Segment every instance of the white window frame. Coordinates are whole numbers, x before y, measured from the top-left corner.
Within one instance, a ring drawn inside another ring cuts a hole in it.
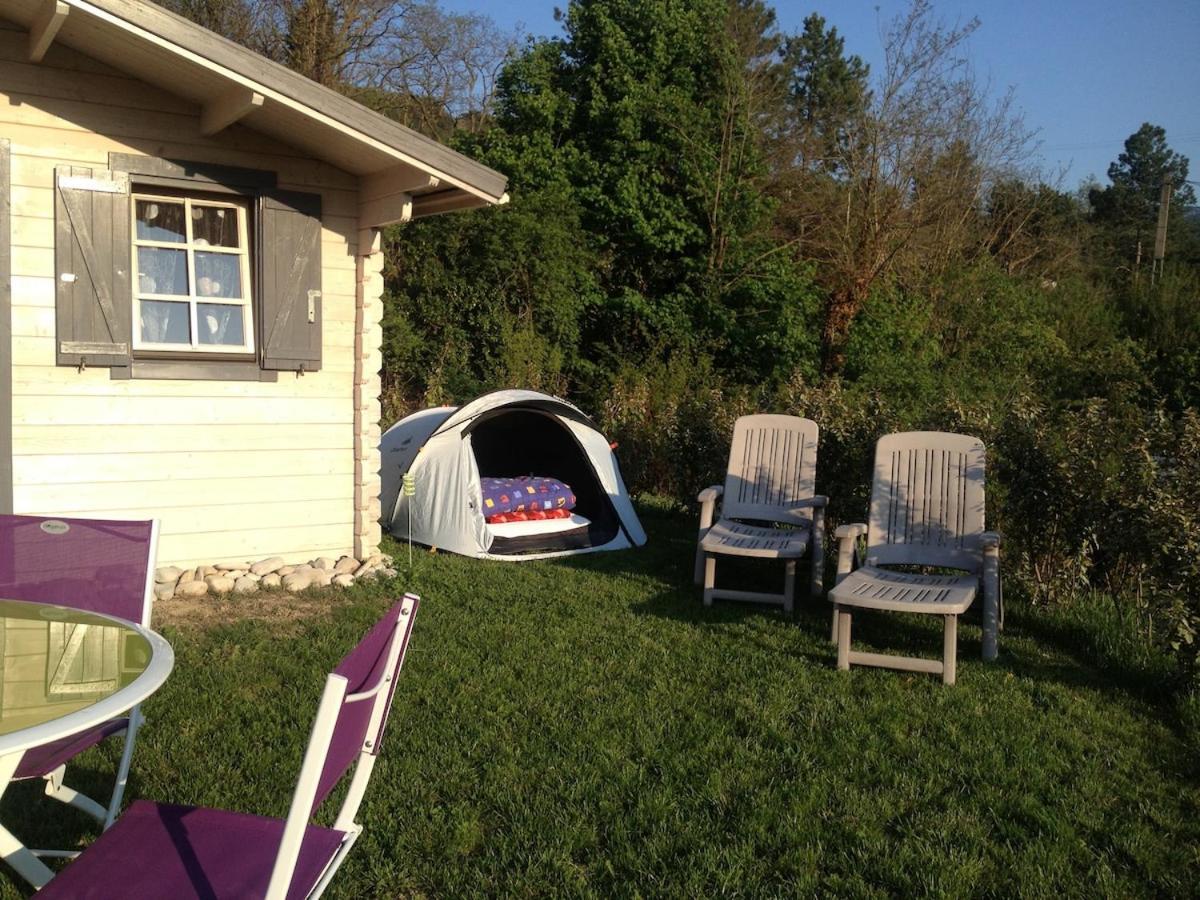
[[[168,195],[134,190],[130,202],[133,303],[133,349],[172,353],[254,354],[255,350],[253,291],[250,275],[249,219],[249,202],[241,199],[195,195]],[[188,295],[179,295],[141,292],[138,268],[138,247],[183,250],[186,255]],[[143,300],[188,303],[191,344],[149,342],[142,339],[140,306]],[[197,251],[240,256],[240,271],[243,297],[239,298],[202,296],[198,294],[195,273],[195,255]],[[139,200],[184,205],[185,242],[142,240],[137,237],[137,210]],[[243,345],[199,343],[198,306],[201,302],[243,307]],[[194,244],[192,210],[194,205],[235,210],[238,222],[238,248]]]

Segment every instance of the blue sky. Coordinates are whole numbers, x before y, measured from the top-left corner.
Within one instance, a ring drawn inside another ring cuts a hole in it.
[[[1160,0],[1156,4],[1091,0],[933,0],[939,17],[948,23],[978,17],[982,25],[970,40],[969,55],[977,75],[999,93],[1012,86],[1028,127],[1037,131],[1043,168],[1053,179],[1062,171],[1061,188],[1071,191],[1090,174],[1107,183],[1106,169],[1122,150],[1124,140],[1146,120],[1166,128],[1169,146],[1191,159],[1190,179],[1200,179],[1200,0]],[[784,30],[798,30],[804,17],[816,10],[845,38],[847,52],[859,54],[876,69],[881,56],[880,25],[904,10],[908,4],[891,0],[846,0],[826,4],[780,0],[774,5]],[[561,33],[553,17],[555,1],[441,0],[446,9],[485,14],[507,29],[520,25],[529,33],[546,36]]]

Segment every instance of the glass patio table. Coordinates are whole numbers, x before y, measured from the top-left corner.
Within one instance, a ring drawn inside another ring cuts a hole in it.
[[[162,637],[147,628],[118,618],[47,604],[0,599],[0,797],[4,793],[26,750],[68,737],[120,716],[155,692],[163,684],[175,664],[173,649]],[[36,888],[45,884],[54,873],[0,823],[0,857]]]

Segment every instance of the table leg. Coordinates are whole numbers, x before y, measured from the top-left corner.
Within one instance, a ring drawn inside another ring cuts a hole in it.
[[[50,881],[54,873],[10,832],[0,824],[0,858],[12,868],[33,887],[39,889]],[[0,797],[4,793],[25,751],[18,751],[0,757]]]

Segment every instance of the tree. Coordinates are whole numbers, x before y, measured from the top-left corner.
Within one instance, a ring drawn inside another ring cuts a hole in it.
[[[830,373],[841,371],[849,330],[871,291],[887,278],[922,284],[961,254],[978,251],[982,244],[975,220],[991,183],[1019,172],[1029,153],[1030,135],[1012,110],[1010,94],[990,102],[986,90],[975,82],[961,50],[978,25],[977,19],[948,29],[935,19],[928,0],[915,0],[906,14],[891,22],[885,36],[883,69],[857,116],[847,123],[833,177],[806,182],[806,189],[789,191],[781,219],[820,265],[828,292],[822,327],[823,368]],[[824,45],[833,48],[839,45],[826,39]]]
[[[1109,252],[1135,264],[1140,257],[1149,253],[1149,243],[1155,230],[1162,185],[1167,182],[1173,188],[1171,206],[1177,213],[1171,233],[1177,235],[1189,226],[1182,214],[1185,208],[1196,202],[1195,192],[1187,181],[1189,159],[1168,147],[1164,128],[1148,123],[1144,124],[1125,141],[1124,150],[1108,168],[1109,187],[1091,187],[1088,196],[1093,212],[1093,218],[1108,235]]]
[[[802,33],[786,38],[780,52],[788,83],[789,122],[787,132],[794,144],[794,154],[789,163],[815,167],[827,171],[835,171],[841,159],[852,123],[859,119],[869,99],[869,68],[857,55],[845,56],[844,39],[839,36],[836,27],[826,30],[824,18],[814,12],[804,19]]]

